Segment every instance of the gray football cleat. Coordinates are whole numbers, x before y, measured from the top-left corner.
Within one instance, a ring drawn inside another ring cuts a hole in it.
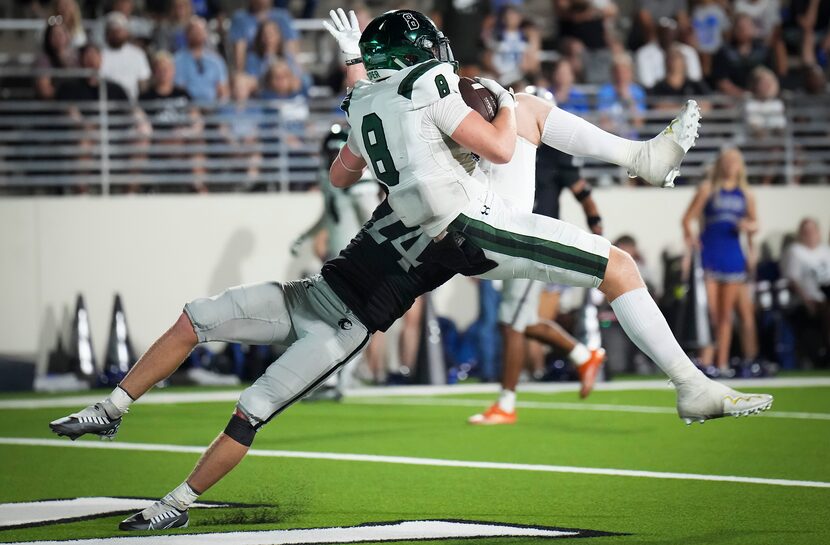
[[[694,422],[702,423],[707,420],[729,416],[750,416],[767,410],[772,406],[773,396],[766,394],[751,394],[739,392],[720,383],[707,379],[703,379],[692,384],[688,384],[678,388],[677,409],[679,417],[688,425]]]
[[[628,173],[629,177],[640,177],[652,185],[659,187],[674,187],[674,180],[680,173],[679,168],[689,149],[694,146],[697,138],[700,124],[700,109],[695,100],[688,100],[677,116],[659,135],[647,141],[635,158],[635,165]]]
[[[187,510],[180,510],[164,502],[164,500],[159,500],[149,507],[137,513],[126,519],[119,524],[119,529],[126,531],[143,531],[166,530],[176,528],[184,528],[188,526],[189,522],[189,515]]]
[[[97,434],[103,439],[114,439],[122,420],[121,416],[110,416],[118,413],[113,405],[106,400],[87,407],[81,411],[51,422],[48,426],[59,436],[66,436],[73,440],[85,434]]]

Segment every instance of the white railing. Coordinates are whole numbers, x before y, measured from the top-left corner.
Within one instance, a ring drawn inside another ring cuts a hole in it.
[[[168,101],[136,104],[108,102],[104,93],[99,101],[75,104],[50,101],[0,101],[0,191],[7,194],[84,190],[104,193],[141,190],[178,191],[202,190],[233,191],[265,190],[274,191],[303,190],[316,183],[321,165],[319,153],[321,139],[332,123],[345,120],[337,111],[337,98],[322,98],[305,101],[249,101],[243,105],[230,103],[205,105]],[[772,178],[794,183],[802,179],[826,179],[830,174],[830,105],[825,99],[795,98],[786,101],[788,125],[781,133],[761,138],[749,135],[744,122],[742,104],[726,97],[707,97],[700,139],[687,157],[682,170],[686,183],[696,183],[723,145],[738,144],[744,152],[752,179]],[[599,186],[623,182],[626,174],[619,168],[587,159],[583,171],[585,177]],[[675,109],[652,109],[645,112],[635,134],[644,139],[661,131],[674,114]],[[595,112],[586,117],[600,124],[609,121]],[[84,76],[89,73],[77,70],[60,75]],[[12,71],[22,69],[0,69],[0,78]],[[664,104],[667,100],[653,99],[653,104]]]

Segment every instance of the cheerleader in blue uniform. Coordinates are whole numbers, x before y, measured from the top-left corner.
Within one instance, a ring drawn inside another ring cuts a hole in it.
[[[729,373],[729,355],[732,337],[733,317],[736,310],[740,318],[742,349],[745,360],[757,358],[757,337],[753,305],[748,283],[748,273],[754,265],[753,234],[758,230],[754,197],[747,183],[746,168],[742,154],[738,149],[730,148],[720,154],[708,178],[702,182],[683,219],[684,234],[687,245],[694,249],[699,248],[705,274],[710,314],[715,332],[715,362],[721,373]],[[701,353],[702,364],[712,365],[712,350]],[[750,259],[745,257],[741,241],[741,233],[746,235]],[[699,225],[699,238],[692,233],[691,224],[696,219]]]

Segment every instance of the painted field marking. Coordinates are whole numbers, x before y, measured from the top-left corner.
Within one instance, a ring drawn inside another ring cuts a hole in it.
[[[674,408],[667,407],[588,403],[517,401],[515,405],[519,408],[535,409],[637,413],[646,414],[677,414]],[[395,397],[391,398],[347,398],[345,403],[363,405],[401,405],[424,406],[442,406],[485,407],[488,402],[483,400],[450,398]],[[830,413],[791,412],[785,411],[767,411],[757,416],[792,419],[821,420],[830,420]]]
[[[440,386],[418,385],[371,387],[350,389],[345,392],[346,398],[411,397],[469,394],[492,394],[500,392],[500,385],[495,383]],[[173,392],[155,391],[147,394],[141,398],[140,404],[167,404],[192,403],[235,402],[242,391],[242,388],[203,392]],[[82,407],[100,401],[107,393],[100,393],[53,397],[0,400],[0,409],[32,409],[70,407]],[[741,379],[728,381],[729,386],[739,389],[744,388],[787,388],[830,387],[830,377],[807,377],[802,378]],[[668,390],[667,380],[627,380],[616,382],[598,383],[594,391]],[[527,383],[520,386],[522,392],[544,393],[577,392],[580,384],[573,382],[568,383]]]
[[[11,527],[19,527],[43,525],[47,523],[67,522],[111,514],[124,513],[142,510],[154,504],[156,500],[135,498],[101,497],[84,497],[53,500],[46,500],[26,502],[0,503],[0,529],[4,530]],[[203,508],[228,507],[228,504],[213,504],[198,502],[192,506]]]
[[[334,543],[354,543],[463,538],[508,537],[560,538],[595,537],[612,534],[603,532],[514,525],[497,523],[466,521],[427,520],[367,524],[358,526],[257,531],[193,534],[124,536],[66,541],[43,541],[27,542],[27,545],[224,545],[288,545]]]
[[[791,487],[830,488],[830,482],[751,477],[651,471],[552,465],[453,460],[379,455],[250,449],[247,456],[377,463],[440,467],[451,467],[475,469],[503,470],[594,475],[699,481],[727,482]],[[166,444],[83,441],[71,442],[67,440],[5,437],[0,439],[0,445],[55,447],[180,453],[201,454],[205,447],[172,445]]]

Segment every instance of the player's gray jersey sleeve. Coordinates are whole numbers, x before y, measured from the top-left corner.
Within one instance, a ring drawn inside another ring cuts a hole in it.
[[[459,93],[453,93],[425,107],[427,111],[424,119],[428,120],[444,134],[451,136],[468,114],[473,111],[464,101]]]

